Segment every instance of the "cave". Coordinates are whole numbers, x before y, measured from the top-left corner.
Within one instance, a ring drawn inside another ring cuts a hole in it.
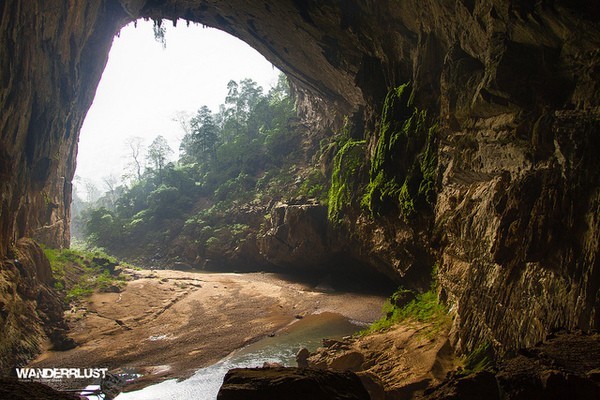
[[[557,329],[592,331],[600,326],[600,268],[598,258],[600,234],[600,123],[600,7],[594,2],[553,0],[534,2],[518,0],[394,1],[277,1],[99,0],[82,2],[5,0],[0,7],[0,106],[3,110],[0,119],[0,255],[5,283],[26,278],[40,283],[48,280],[35,256],[28,257],[38,271],[37,277],[16,269],[15,247],[24,253],[29,238],[56,247],[68,246],[71,193],[79,130],[94,96],[113,38],[122,26],[140,18],[176,24],[188,21],[224,30],[251,45],[288,76],[295,87],[300,111],[324,128],[339,127],[342,115],[351,118],[357,136],[368,139],[367,158],[374,155],[389,90],[410,82],[413,102],[437,122],[435,149],[438,161],[434,203],[423,217],[407,221],[392,213],[374,220],[355,219],[349,223],[356,239],[357,258],[398,281],[418,274],[424,265],[436,264],[443,296],[455,313],[452,342],[457,351],[470,351],[483,342],[490,342],[503,353],[538,342]]]

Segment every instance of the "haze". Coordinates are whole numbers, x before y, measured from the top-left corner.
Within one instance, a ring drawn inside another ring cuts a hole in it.
[[[102,191],[106,190],[102,178],[111,175],[121,179],[128,161],[125,139],[134,136],[144,137],[146,146],[158,135],[163,135],[168,141],[176,156],[183,132],[175,117],[181,113],[193,114],[203,105],[207,105],[215,113],[227,94],[227,82],[232,79],[238,81],[247,77],[256,80],[266,91],[276,82],[279,72],[261,55],[245,43],[221,31],[196,25],[187,26],[181,20],[176,28],[167,22],[166,48],[155,40],[151,21],[138,21],[137,27],[131,24],[123,28],[119,36],[115,37],[108,62],[99,85],[95,98],[82,127],[78,151],[75,187],[79,194],[85,196],[84,182],[92,182]]]

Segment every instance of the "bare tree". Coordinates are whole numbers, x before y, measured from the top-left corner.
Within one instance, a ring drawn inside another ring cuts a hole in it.
[[[106,193],[109,200],[111,204],[111,207],[114,206],[118,196],[116,191],[119,180],[115,175],[111,173],[110,175],[103,177],[103,181],[107,190]]]
[[[177,111],[173,117],[172,116],[172,121],[177,122],[183,131],[185,135],[189,135],[191,133],[191,129],[189,121],[190,121],[191,117],[190,113],[185,111]]]
[[[92,180],[84,178],[83,180],[86,193],[87,201],[90,204],[95,202],[101,195],[101,193],[97,186],[96,186]]]
[[[128,151],[129,157],[131,157],[130,165],[136,174],[137,180],[141,180],[142,176],[142,172],[145,167],[143,163],[145,158],[143,154],[145,149],[144,139],[138,136],[133,137],[128,137],[125,141]]]

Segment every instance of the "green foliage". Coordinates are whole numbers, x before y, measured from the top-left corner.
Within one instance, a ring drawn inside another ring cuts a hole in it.
[[[480,345],[465,357],[462,373],[463,376],[485,370],[493,370],[495,367],[495,353],[493,347],[488,341]]]
[[[84,282],[76,285],[72,287],[72,289],[67,292],[65,300],[69,303],[73,301],[80,300],[93,294],[93,289],[88,282]]]
[[[189,206],[189,199],[182,195],[179,188],[163,184],[148,194],[148,208],[144,215],[150,215],[158,221],[168,218],[180,217],[182,213],[182,210]],[[141,212],[135,215],[140,216]]]
[[[214,160],[214,158],[219,139],[219,129],[210,110],[207,106],[202,106],[194,117],[189,121],[189,131],[184,137],[180,146],[180,160],[186,163],[196,162],[201,163]]]
[[[329,203],[327,198],[328,194],[328,188],[325,175],[317,168],[313,168],[304,180],[298,190],[297,195],[310,197],[318,199],[321,203],[325,204]]]
[[[123,237],[123,228],[121,220],[111,211],[103,207],[89,211],[86,224],[86,229],[90,242],[100,246],[109,246],[113,241],[118,240]]]
[[[298,155],[298,136],[291,128],[290,119],[296,114],[286,78],[282,75],[277,85],[266,94],[258,84],[250,79],[229,82],[227,96],[217,112],[213,113],[208,107],[202,106],[190,120],[180,122],[186,133],[180,147],[180,156],[177,162],[169,162],[170,149],[164,138],[158,136],[148,148],[148,168],[119,192],[113,206],[96,207],[81,214],[81,219],[85,221],[85,235],[89,243],[129,257],[140,257],[159,248],[164,249],[178,236],[186,243],[194,243],[200,255],[208,248],[221,251],[229,250],[247,237],[249,227],[242,232],[231,217],[231,210],[244,203],[250,203],[257,199],[267,201],[286,192],[294,180],[296,171],[292,167]],[[206,246],[206,241],[212,237],[216,238]],[[133,142],[132,150],[140,150]],[[310,188],[315,194],[319,188]]]
[[[78,300],[90,295],[96,290],[105,290],[114,285],[121,287],[124,285],[124,277],[114,270],[119,263],[116,259],[97,249],[91,251],[87,251],[71,249],[58,249],[44,248],[44,252],[50,263],[53,275],[55,288],[65,293],[67,302]]]
[[[437,125],[428,126],[427,112],[413,107],[409,83],[389,91],[383,107],[377,144],[371,162],[369,173],[370,178],[361,201],[361,206],[374,216],[385,212],[385,207],[394,204],[406,220],[413,217],[418,210],[435,202],[435,184],[437,164],[436,144],[435,139]]]
[[[436,195],[435,184],[437,173],[437,166],[438,164],[436,142],[437,124],[435,124],[428,129],[425,149],[420,160],[420,166],[422,178],[418,190],[418,196],[426,201],[430,205],[434,205]]]
[[[155,138],[151,144],[148,149],[147,159],[153,167],[149,170],[153,173],[156,174],[160,184],[163,180],[163,171],[167,165],[167,161],[169,157],[173,152],[165,138],[161,134]]]
[[[343,209],[352,202],[355,191],[356,181],[356,177],[363,166],[366,140],[356,140],[348,139],[340,148],[334,157],[331,184],[328,195],[328,217],[330,221],[337,222],[340,220]]]
[[[436,332],[449,324],[450,320],[446,306],[440,302],[434,289],[428,291],[417,295],[415,299],[402,306],[397,306],[397,299],[405,294],[406,290],[401,288],[391,296],[389,301],[384,306],[382,312],[383,316],[369,327],[361,334],[366,334],[387,329],[399,323],[414,321],[430,324],[431,332]]]

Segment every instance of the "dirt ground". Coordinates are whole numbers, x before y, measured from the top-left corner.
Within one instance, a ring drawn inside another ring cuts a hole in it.
[[[115,372],[134,370],[147,376],[141,384],[174,377],[186,377],[196,369],[212,364],[236,349],[278,331],[298,318],[312,313],[335,312],[357,321],[371,322],[378,318],[385,298],[379,295],[357,294],[318,290],[306,284],[286,280],[274,274],[262,273],[237,274],[229,273],[202,273],[165,270],[125,270],[132,278],[121,293],[96,293],[81,305],[65,313],[71,324],[70,336],[79,344],[76,348],[66,351],[47,351],[28,366],[33,367],[82,367],[95,368],[106,367]]]

